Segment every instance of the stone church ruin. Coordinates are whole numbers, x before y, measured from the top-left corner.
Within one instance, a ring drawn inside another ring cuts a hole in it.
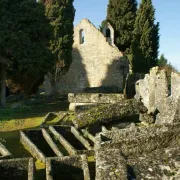
[[[68,73],[60,77],[59,83],[55,85],[57,93],[64,94],[82,92],[86,91],[89,88],[95,88],[95,90],[100,92],[109,87],[109,92],[122,92],[124,87],[126,77],[129,69],[129,65],[126,59],[122,57],[122,54],[114,44],[114,31],[111,25],[108,22],[103,28],[102,32],[97,29],[88,19],[83,19],[74,29],[74,40],[72,56],[73,54],[73,60]],[[45,91],[48,96],[53,92],[53,88],[48,77],[49,76],[45,76]]]
[[[37,161],[43,163],[45,167],[40,170],[43,176],[39,179],[48,180],[66,179],[79,180],[127,180],[131,179],[138,180],[142,179],[165,180],[180,180],[180,174],[180,108],[179,104],[180,92],[180,74],[172,72],[170,90],[165,71],[156,67],[151,69],[150,73],[145,75],[145,78],[136,82],[136,94],[134,99],[127,99],[121,94],[117,95],[109,94],[89,93],[69,94],[69,103],[94,103],[97,105],[86,108],[74,109],[74,111],[63,111],[56,113],[59,120],[57,124],[49,125],[44,122],[40,128],[24,130],[19,132],[19,140],[23,146],[29,153],[25,158],[14,156],[14,152],[10,151],[0,142],[0,172],[0,179],[5,180],[9,178],[34,180],[38,179],[38,171],[35,165]],[[8,175],[11,169],[11,176]]]

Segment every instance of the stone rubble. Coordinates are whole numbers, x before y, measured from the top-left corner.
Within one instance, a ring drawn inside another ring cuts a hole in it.
[[[165,71],[156,67],[151,69],[150,74],[145,75],[145,78],[140,80],[136,83],[136,92],[135,99],[125,100],[122,94],[117,95],[97,94],[69,94],[69,101],[72,103],[94,103],[98,104],[96,107],[80,112],[71,113],[67,112],[63,112],[62,117],[58,123],[58,125],[46,127],[44,122],[43,128],[32,130],[20,131],[20,141],[32,155],[36,159],[46,164],[46,174],[44,178],[48,180],[56,180],[60,177],[65,179],[92,180],[138,180],[142,179],[165,180],[180,180],[180,74],[176,73],[172,73],[171,78],[171,91],[169,88]],[[34,159],[27,159],[23,169],[22,165],[17,166],[20,161],[24,163],[24,159],[12,159],[4,160],[0,160],[0,179],[4,180],[8,179],[8,169],[11,167],[18,170],[17,176],[24,177],[22,172],[25,172],[26,179],[31,180],[35,177],[34,164]],[[39,146],[42,140],[43,137],[46,144],[55,154],[51,157],[40,151],[46,150]],[[4,153],[8,152],[4,146],[0,144],[0,152],[3,158]],[[69,121],[73,121],[76,126],[63,125]],[[96,131],[92,133],[93,124],[98,126]],[[53,115],[51,113],[46,116],[45,121]],[[10,152],[6,158],[12,158],[13,152],[11,156]],[[138,116],[138,122],[134,121],[135,116]],[[62,121],[66,118],[65,122]]]
[[[158,67],[155,67],[150,70],[150,74],[146,74],[144,79],[137,81],[136,86],[136,92],[135,99],[140,100],[146,106],[148,110],[148,114],[152,114],[156,116],[156,123],[158,124],[171,123],[179,123],[180,121],[180,74],[178,73],[173,72],[171,75],[171,91],[168,86],[168,82],[165,70],[159,70]]]

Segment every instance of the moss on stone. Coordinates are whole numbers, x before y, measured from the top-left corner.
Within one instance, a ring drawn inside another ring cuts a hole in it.
[[[95,156],[88,156],[87,158],[88,162],[95,162]]]
[[[135,100],[133,99],[129,99],[131,100],[125,100],[121,103],[114,104],[102,105],[93,108],[84,112],[85,113],[80,113],[76,115],[78,117],[74,117],[75,121],[75,122],[78,126],[79,127],[83,127],[91,125],[96,123],[100,124],[101,123],[107,123],[111,121],[118,120],[119,120],[127,116],[131,116],[134,115],[139,114],[140,111],[146,112],[147,110],[143,105],[139,103]]]
[[[39,160],[38,159],[35,163],[36,170],[43,169],[45,169],[45,164]]]

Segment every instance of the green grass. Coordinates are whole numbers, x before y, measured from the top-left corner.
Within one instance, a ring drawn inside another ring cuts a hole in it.
[[[65,101],[54,101],[50,102],[45,102],[37,104],[26,106],[20,108],[12,109],[10,104],[4,109],[0,109],[0,132],[13,131],[23,129],[31,128],[39,126],[43,121],[44,118],[48,112],[55,112],[68,110],[68,107],[69,103]],[[51,122],[56,122],[57,120],[56,118],[55,120]]]
[[[32,104],[26,104],[24,105],[20,108],[12,109],[11,106],[14,103],[19,103],[23,104],[24,102],[23,101],[19,102],[15,102],[7,103],[7,107],[4,109],[0,109],[0,142],[4,144],[8,150],[12,153],[14,157],[32,157],[32,156],[26,148],[20,143],[20,139],[19,130],[34,128],[39,127],[42,123],[47,113],[51,112],[55,112],[64,111],[68,110],[69,103],[66,101],[55,100],[50,102],[44,101],[39,101],[38,103]],[[35,162],[36,170],[36,179],[40,180],[45,178],[45,164],[38,160]],[[49,121],[45,124],[49,125],[57,123],[59,121],[59,117],[56,117],[50,121]]]

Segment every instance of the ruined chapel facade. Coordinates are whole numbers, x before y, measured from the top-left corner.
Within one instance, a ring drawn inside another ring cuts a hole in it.
[[[122,57],[122,54],[114,44],[114,31],[111,25],[108,22],[103,29],[101,33],[88,19],[83,19],[74,29],[74,36],[73,53],[73,61],[67,74],[63,75],[57,85],[56,85],[58,93],[65,94],[72,93],[83,92],[83,90],[87,88],[100,87],[117,87],[118,91],[121,92],[123,91],[124,82],[127,74],[129,65],[127,61]],[[45,90],[46,94],[51,94],[52,88],[49,80],[47,76],[45,78]]]

